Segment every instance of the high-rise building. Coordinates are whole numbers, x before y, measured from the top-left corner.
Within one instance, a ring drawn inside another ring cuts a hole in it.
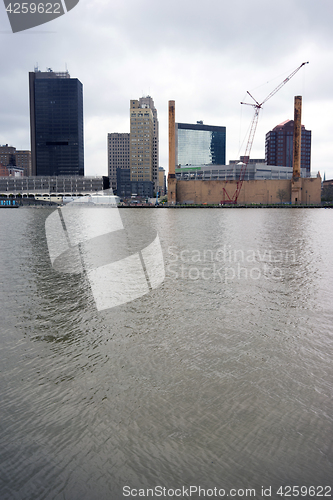
[[[83,85],[77,78],[70,78],[68,71],[61,73],[54,72],[50,69],[46,72],[40,72],[37,67],[34,72],[29,72],[30,116],[32,171],[33,175],[55,176],[62,175],[84,175],[83,113]]]
[[[152,196],[154,190],[158,191],[158,127],[157,112],[152,98],[149,96],[138,99],[140,100],[130,100],[130,174],[131,182],[134,183],[135,189],[140,192],[135,194],[146,196]]]
[[[204,125],[202,121],[198,121],[196,124],[176,123],[176,162],[178,166],[201,165],[224,165],[226,154],[226,128],[222,126],[216,126]]]
[[[5,166],[16,166],[16,148],[7,144],[5,145],[0,146],[0,162]]]
[[[293,167],[293,142],[294,120],[286,120],[286,121],[278,125],[266,134],[265,149],[265,159],[267,164],[278,166]],[[304,125],[301,126],[301,171],[306,171],[306,176],[310,176],[311,168],[311,131],[305,129]]]
[[[31,167],[31,151],[27,150],[16,150],[16,166],[23,169],[24,171],[24,176],[28,176],[32,175]]]
[[[23,169],[23,175],[27,176],[31,175],[31,152],[27,150],[16,150],[16,148],[12,146],[8,146],[8,144],[0,146],[0,161],[4,166],[9,167],[16,167],[19,169]]]
[[[112,187],[113,191],[117,193],[117,169],[130,169],[130,133],[108,133],[108,172],[110,180],[110,187]]]
[[[139,98],[139,103],[142,108],[147,108],[151,109],[153,116],[153,176],[154,188],[157,192],[159,181],[158,183],[159,155],[159,124],[157,116],[157,111],[154,104],[152,97],[148,95],[144,97]]]

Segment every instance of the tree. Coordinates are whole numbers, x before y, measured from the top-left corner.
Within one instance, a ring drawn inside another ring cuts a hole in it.
[[[277,192],[277,196],[279,199],[281,203],[286,199],[287,199],[288,195],[287,191],[283,189],[279,189]]]
[[[333,200],[333,185],[324,185],[322,189],[322,191],[321,200],[325,202],[332,202]]]

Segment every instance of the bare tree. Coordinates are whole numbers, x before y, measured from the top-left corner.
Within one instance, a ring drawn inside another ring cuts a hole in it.
[[[288,195],[287,191],[283,189],[279,189],[277,192],[277,196],[279,199],[281,203],[286,199],[287,199]]]

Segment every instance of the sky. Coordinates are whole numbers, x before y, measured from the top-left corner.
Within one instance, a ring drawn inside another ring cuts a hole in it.
[[[303,95],[302,124],[312,132],[312,174],[319,172],[328,179],[333,179],[332,145],[333,137],[333,0],[251,0],[208,0],[195,2],[191,0],[80,0],[76,6],[64,15],[41,26],[12,34],[4,3],[0,3],[0,52],[1,60],[0,83],[0,144],[8,144],[20,149],[30,149],[28,73],[38,66],[41,71],[51,68],[56,72],[68,70],[72,78],[78,78],[83,84],[84,106],[85,175],[107,175],[107,134],[113,132],[129,132],[129,101],[147,95],[153,97],[158,114],[160,133],[160,165],[168,170],[168,100],[175,100],[177,122],[194,123],[200,119],[207,125],[226,126],[226,161],[237,159],[245,152],[247,136],[254,112],[252,107],[241,105],[241,101],[251,102],[246,96],[247,90],[260,102],[303,62],[309,61],[278,93],[265,103],[261,111],[251,154],[251,158],[265,158],[265,134],[281,122],[293,118],[294,96]]]

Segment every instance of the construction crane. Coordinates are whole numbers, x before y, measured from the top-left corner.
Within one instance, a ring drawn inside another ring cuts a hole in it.
[[[286,78],[260,103],[253,97],[249,91],[246,93],[253,99],[254,103],[248,103],[240,102],[242,104],[254,107],[254,116],[251,123],[249,135],[245,152],[244,157],[244,161],[241,167],[239,179],[237,181],[236,189],[234,194],[231,198],[224,187],[223,190],[223,197],[222,204],[228,203],[229,204],[237,204],[238,197],[243,183],[247,167],[249,160],[253,142],[258,122],[259,117],[259,113],[264,103],[265,103],[272,97],[304,66],[309,62],[304,62],[298,67]]]

